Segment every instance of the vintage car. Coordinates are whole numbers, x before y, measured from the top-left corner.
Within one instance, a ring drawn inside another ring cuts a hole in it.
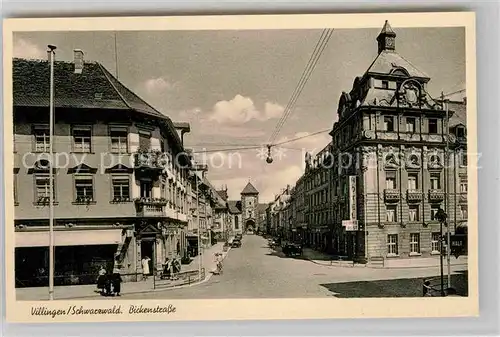
[[[300,244],[290,243],[286,243],[282,248],[282,252],[287,256],[289,257],[296,256],[301,256],[302,254],[302,247]]]
[[[234,239],[231,244],[232,249],[233,248],[237,248],[241,247],[241,240],[237,239]]]

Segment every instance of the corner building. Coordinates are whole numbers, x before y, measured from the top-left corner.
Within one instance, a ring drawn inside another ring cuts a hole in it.
[[[54,165],[54,197],[55,285],[94,283],[100,266],[105,266],[110,271],[117,268],[125,280],[135,280],[142,272],[141,260],[145,255],[151,259],[150,271],[160,270],[166,257],[183,256],[187,253],[188,198],[191,194],[189,171],[191,159],[184,151],[182,137],[190,128],[186,123],[175,124],[166,116],[152,107],[122,84],[98,62],[83,62],[83,52],[76,50],[74,62],[56,61],[54,73],[55,90]],[[48,284],[49,228],[49,109],[49,65],[48,61],[13,59],[14,180],[15,230],[16,286],[44,285]]]
[[[434,215],[441,206],[448,215],[448,222],[452,233],[467,226],[467,174],[465,101],[451,102],[433,99],[426,91],[429,77],[396,52],[396,34],[387,21],[378,37],[378,55],[363,75],[355,78],[351,92],[342,92],[338,107],[338,119],[330,133],[332,137],[333,171],[330,182],[332,192],[331,201],[333,206],[332,249],[334,253],[347,256],[360,262],[368,262],[372,257],[401,258],[428,256],[439,253],[439,224]],[[342,225],[342,220],[352,220],[353,216],[360,223],[357,231],[347,231]],[[356,176],[354,207],[350,202],[349,176]]]

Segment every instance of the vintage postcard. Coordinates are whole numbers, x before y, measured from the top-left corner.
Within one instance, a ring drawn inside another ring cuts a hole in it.
[[[12,322],[67,322],[357,318],[478,316],[477,165],[475,19],[474,13],[423,13],[97,18],[13,19],[4,21],[4,159],[7,319]]]

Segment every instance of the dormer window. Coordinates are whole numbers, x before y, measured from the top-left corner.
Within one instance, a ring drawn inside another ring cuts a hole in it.
[[[457,138],[465,138],[465,128],[460,126],[456,128],[456,134]]]
[[[381,85],[382,89],[389,89],[389,81],[385,80],[382,80]]]

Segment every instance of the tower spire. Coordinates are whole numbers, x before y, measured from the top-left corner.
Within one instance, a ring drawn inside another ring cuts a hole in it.
[[[388,21],[389,20],[386,20],[382,29],[377,38],[378,44],[378,51],[379,55],[382,51],[394,51],[395,49],[395,41],[396,35]]]

